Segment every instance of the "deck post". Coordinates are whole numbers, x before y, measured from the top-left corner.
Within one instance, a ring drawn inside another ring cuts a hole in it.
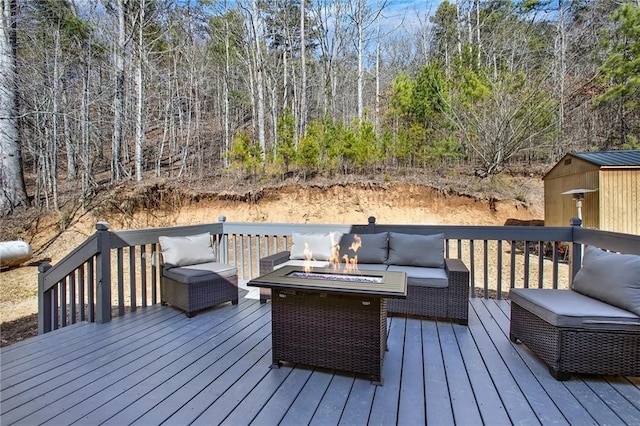
[[[39,271],[38,278],[38,334],[43,334],[51,331],[52,329],[51,319],[52,309],[52,291],[50,290],[45,291],[44,288],[45,283],[44,278],[44,274],[53,266],[46,262],[39,265],[38,270]]]
[[[572,237],[570,256],[570,270],[569,283],[570,289],[572,285],[574,277],[580,269],[582,264],[582,244],[576,243],[574,242]],[[570,225],[573,227],[581,227],[583,221],[579,218],[575,217],[570,220]]]
[[[368,232],[372,234],[375,233],[375,229],[376,219],[374,216],[370,216],[369,218],[368,216]]]
[[[224,222],[226,222],[226,216],[222,215],[218,217],[218,222],[222,224],[222,232],[220,244],[218,248],[219,256],[219,262],[227,264],[228,262],[228,237],[224,229]]]
[[[98,240],[98,252],[96,256],[96,302],[95,321],[98,323],[105,323],[111,321],[111,273],[110,250],[110,239],[109,224],[106,222],[98,222],[96,225]]]

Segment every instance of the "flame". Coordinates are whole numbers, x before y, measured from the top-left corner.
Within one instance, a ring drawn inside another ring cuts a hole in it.
[[[358,250],[362,245],[362,241],[360,236],[356,234],[355,236],[354,234],[354,240],[350,246],[349,249],[356,253]]]
[[[358,271],[358,259],[357,252],[362,245],[362,241],[359,235],[354,235],[354,240],[349,247],[349,250],[354,253],[352,257],[349,257],[346,253],[343,257],[345,260],[345,270]]]
[[[349,247],[349,251],[354,253],[352,256],[345,253],[340,258],[340,246],[338,241],[336,241],[334,233],[331,233],[332,252],[330,260],[334,270],[338,270],[342,268],[347,271],[358,271],[358,260],[357,251],[362,245],[362,241],[359,235],[354,235],[354,240]]]
[[[332,264],[334,270],[338,270],[340,265],[340,248],[339,241],[336,240],[336,233],[331,231],[330,235],[332,248],[331,251],[330,263]]]
[[[310,273],[311,269],[311,261],[313,261],[313,256],[312,252],[309,247],[307,242],[305,242],[305,246],[304,251],[305,259],[303,268],[305,273]]]
[[[355,234],[352,242],[349,247],[349,251],[354,253],[353,255],[345,254],[340,258],[340,245],[337,236],[343,234],[336,232],[330,232],[331,246],[331,251],[330,262],[334,270],[337,271],[342,268],[346,271],[358,271],[358,259],[357,252],[362,245],[362,241],[359,235]],[[304,254],[305,258],[303,269],[306,274],[310,273],[312,269],[311,262],[315,260],[307,242],[305,242]]]

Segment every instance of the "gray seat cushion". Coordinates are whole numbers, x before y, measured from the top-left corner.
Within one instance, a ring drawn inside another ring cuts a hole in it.
[[[217,277],[226,278],[236,275],[238,271],[237,268],[231,265],[215,262],[210,262],[201,264],[170,268],[165,267],[163,271],[164,276],[179,282],[188,284],[191,283],[199,282]]]
[[[584,295],[572,290],[548,289],[510,289],[509,299],[513,302],[549,323],[558,327],[582,328],[587,329],[628,330],[640,330],[640,317],[629,311],[613,306],[601,301]]]
[[[357,267],[359,271],[366,275],[366,271],[386,271],[387,269],[387,265],[385,264],[376,264],[358,263]]]
[[[386,271],[392,271],[405,272],[407,275],[407,286],[418,286],[442,288],[448,287],[448,281],[446,271],[440,268],[430,268],[410,266],[389,265]]]

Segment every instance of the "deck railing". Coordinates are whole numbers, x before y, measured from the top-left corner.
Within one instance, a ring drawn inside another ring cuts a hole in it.
[[[43,333],[81,321],[109,322],[114,314],[119,316],[147,305],[159,303],[159,265],[156,254],[159,248],[158,237],[188,235],[209,231],[215,238],[215,248],[220,261],[238,266],[240,280],[245,281],[259,276],[259,258],[290,248],[292,232],[324,232],[335,231],[351,233],[399,232],[425,235],[443,233],[445,237],[445,256],[462,259],[469,268],[472,288],[470,296],[504,298],[509,288],[523,287],[555,288],[568,286],[580,266],[582,244],[594,245],[612,251],[640,254],[640,236],[579,228],[579,221],[568,227],[401,225],[377,224],[372,216],[367,223],[358,225],[266,223],[244,223],[226,222],[222,215],[217,223],[121,231],[112,231],[106,222],[96,224],[96,233],[52,267],[48,264],[40,265],[38,329]]]

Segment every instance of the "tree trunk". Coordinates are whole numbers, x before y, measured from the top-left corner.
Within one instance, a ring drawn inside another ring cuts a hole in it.
[[[115,51],[115,90],[113,108],[114,106],[114,113],[112,145],[111,178],[112,182],[119,181],[122,177],[120,154],[122,146],[123,134],[123,121],[125,70],[126,28],[125,11],[127,0],[117,0],[118,26],[118,42]]]
[[[145,59],[144,32],[146,0],[141,0],[139,7],[138,38],[138,58],[136,70],[136,83],[137,97],[136,120],[135,158],[135,175],[138,182],[143,181],[143,152],[144,130],[144,86],[143,71]]]
[[[89,128],[90,112],[89,102],[90,104],[89,90],[90,70],[91,64],[90,60],[91,56],[88,54],[88,60],[84,67],[82,86],[81,111],[81,127],[82,139],[80,156],[82,163],[82,194],[81,199],[83,202],[83,207],[87,199],[92,193],[93,184],[90,149],[90,132]]]
[[[365,7],[364,0],[358,0],[357,19],[356,23],[357,31],[357,59],[358,63],[357,80],[357,115],[360,122],[363,120],[364,110],[363,96],[364,74],[363,66],[364,56],[364,47],[363,8]]]
[[[52,104],[53,112],[51,116],[52,120],[52,132],[51,137],[47,139],[47,149],[49,168],[49,172],[48,176],[50,183],[50,188],[53,200],[54,209],[59,211],[57,188],[57,148],[59,129],[59,118],[60,114],[58,98],[60,77],[59,76],[58,61],[60,53],[60,30],[58,29],[55,34],[55,45],[54,54],[52,92]]]
[[[225,71],[223,81],[224,114],[224,151],[228,153],[231,147],[230,139],[231,141],[230,132],[230,110],[229,87],[229,83],[228,81],[231,76],[230,69],[230,39],[229,20],[225,18]],[[225,168],[229,167],[229,160],[227,155],[222,156]],[[225,1],[225,10],[227,9],[227,5]]]
[[[6,216],[17,210],[28,207],[28,200],[24,182],[22,165],[21,144],[18,120],[18,106],[16,72],[16,0],[2,0],[2,15],[0,29],[0,166],[0,216]]]
[[[255,49],[255,64],[257,103],[258,138],[262,152],[263,157],[266,150],[265,121],[265,107],[264,84],[264,67],[260,39],[261,38],[258,32],[258,13],[259,13],[256,0],[252,0],[251,15],[251,23],[252,33],[255,43],[254,47]]]
[[[301,66],[301,80],[300,103],[300,107],[299,128],[298,133],[300,139],[304,134],[307,122],[307,81],[306,58],[306,48],[305,19],[305,0],[300,1],[300,44]]]

